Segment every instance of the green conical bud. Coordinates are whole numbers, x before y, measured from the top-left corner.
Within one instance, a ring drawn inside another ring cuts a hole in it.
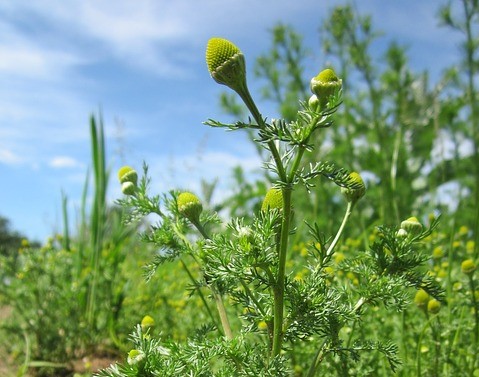
[[[266,194],[262,204],[261,210],[264,211],[272,210],[276,209],[281,210],[283,206],[283,198],[282,189],[272,187]]]
[[[427,309],[429,313],[433,314],[437,314],[440,310],[441,308],[441,304],[438,300],[434,299],[432,299],[428,302],[427,307]]]
[[[213,79],[220,84],[225,85],[236,91],[243,91],[246,87],[246,70],[245,59],[240,49],[228,40],[221,38],[211,38],[208,42],[206,52],[206,61],[208,69]]]
[[[318,98],[314,93],[309,99],[308,102],[308,104],[311,110],[317,111],[320,110],[320,102]]]
[[[137,172],[134,169],[129,166],[124,166],[119,169],[118,174],[118,178],[120,182],[120,183],[129,182],[133,183],[136,187],[138,178]]]
[[[145,353],[143,351],[135,349],[131,349],[128,354],[127,361],[129,365],[134,365],[139,363],[142,362],[145,357]]]
[[[401,229],[404,229],[409,234],[413,236],[415,236],[421,233],[422,229],[422,225],[418,220],[416,217],[411,217],[401,222]]]
[[[144,316],[141,322],[141,327],[144,333],[148,328],[150,328],[154,327],[155,323],[154,319],[151,316],[147,315],[145,316]]]
[[[359,173],[355,172],[350,172],[348,179],[348,185],[353,187],[341,187],[341,192],[345,197],[347,201],[355,203],[365,195],[366,188],[363,180]]]
[[[122,183],[121,188],[122,193],[126,195],[134,195],[137,189],[137,186],[132,182],[127,181]]]
[[[195,194],[188,192],[183,192],[178,195],[177,200],[177,207],[180,214],[189,220],[193,223],[199,223],[199,217],[203,209],[202,204],[199,198]]]
[[[418,290],[414,298],[414,303],[420,308],[424,310],[426,309],[430,298],[429,294],[425,291],[426,290],[421,289],[419,290]]]
[[[473,260],[471,259],[466,259],[468,260],[464,260],[461,264],[461,270],[464,274],[469,275],[473,274],[476,268],[476,266]]]
[[[340,80],[332,69],[325,69],[316,76],[311,79],[310,86],[312,93],[316,95],[319,101],[320,105],[324,108],[327,104],[332,96],[338,93],[342,87],[342,80]]]

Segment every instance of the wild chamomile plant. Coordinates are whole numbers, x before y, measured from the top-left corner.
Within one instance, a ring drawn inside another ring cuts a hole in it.
[[[271,158],[263,165],[275,179],[265,197],[260,211],[250,219],[234,218],[224,224],[217,214],[207,209],[195,193],[174,191],[164,195],[151,196],[148,192],[149,179],[147,165],[139,183],[137,171],[130,167],[120,168],[119,177],[125,197],[118,202],[126,209],[127,221],[136,221],[153,213],[159,220],[142,234],[144,240],[157,246],[160,250],[146,268],[147,278],[169,261],[179,260],[191,282],[190,291],[201,298],[204,323],[198,323],[198,329],[184,344],[161,337],[161,324],[155,329],[138,325],[131,338],[134,344],[126,363],[112,366],[100,372],[98,376],[160,376],[183,375],[208,376],[308,376],[336,372],[341,376],[362,374],[357,366],[363,354],[383,354],[393,372],[401,364],[396,354],[397,347],[386,339],[367,337],[359,330],[367,310],[382,305],[389,309],[403,310],[415,294],[407,288],[421,289],[441,301],[441,290],[422,268],[430,256],[421,252],[421,243],[432,231],[436,224],[425,230],[416,218],[410,218],[395,228],[379,227],[375,241],[367,251],[359,251],[342,263],[341,269],[355,275],[355,284],[345,285],[343,279],[336,279],[333,261],[337,247],[353,210],[367,190],[360,175],[323,160],[304,165],[301,159],[315,148],[322,131],[333,125],[333,115],[341,104],[342,82],[332,69],[323,70],[311,80],[312,97],[302,104],[295,120],[268,119],[261,114],[248,90],[244,55],[232,42],[221,38],[211,38],[207,44],[206,59],[209,72],[215,81],[228,87],[238,94],[251,114],[249,122],[224,123],[211,119],[205,122],[209,126],[235,131],[246,129],[255,132],[258,145],[266,150]],[[307,257],[297,259],[290,237],[296,232],[295,224],[302,221],[301,214],[294,211],[292,193],[299,185],[313,191],[323,176],[338,186],[338,191],[344,199],[345,212],[335,235],[325,235],[316,223],[307,224],[309,231],[306,241]],[[302,262],[305,272],[301,278],[295,278],[291,266]]]

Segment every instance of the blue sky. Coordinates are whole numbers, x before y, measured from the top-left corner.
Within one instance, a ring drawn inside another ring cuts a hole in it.
[[[209,76],[204,60],[205,45],[211,36],[220,36],[231,40],[243,50],[250,73],[256,57],[270,46],[269,29],[279,22],[291,25],[304,36],[305,44],[312,52],[308,67],[312,78],[326,62],[319,46],[318,27],[329,9],[346,1],[282,0],[221,0],[177,0],[72,0],[64,1],[42,0],[0,0],[0,201],[0,215],[10,219],[12,228],[42,242],[50,235],[61,230],[61,191],[68,195],[72,221],[79,206],[82,187],[90,161],[88,117],[101,109],[107,137],[108,161],[113,173],[109,194],[112,201],[120,195],[115,172],[124,163],[140,168],[144,160],[149,164],[155,192],[161,192],[176,187],[198,189],[201,178],[212,179],[220,177],[224,190],[228,188],[231,168],[240,164],[247,170],[258,169],[261,164],[252,147],[243,135],[208,128],[201,123],[208,118],[228,120],[218,107],[218,94],[226,88],[217,85]],[[406,46],[413,67],[418,71],[428,69],[437,76],[443,68],[458,62],[458,36],[444,28],[439,28],[436,16],[441,0],[356,0],[356,6],[362,14],[372,14],[373,25],[385,34],[376,45],[378,55],[388,40],[393,39]]]

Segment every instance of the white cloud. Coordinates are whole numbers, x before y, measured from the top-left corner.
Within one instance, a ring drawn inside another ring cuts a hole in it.
[[[59,169],[66,168],[72,168],[83,167],[83,164],[78,161],[74,158],[67,156],[55,156],[49,161],[49,165],[50,167]]]
[[[0,163],[2,163],[8,165],[17,165],[22,163],[23,159],[22,158],[11,151],[7,149],[0,149]]]
[[[226,189],[231,178],[231,173],[233,168],[238,166],[242,167],[248,177],[256,173],[261,169],[263,162],[251,146],[251,148],[245,148],[252,151],[246,155],[229,153],[225,151],[205,151],[198,154],[194,154],[178,156],[162,156],[148,159],[149,173],[152,179],[152,183],[157,190],[164,192],[173,189],[187,189],[195,191],[200,191],[201,180],[211,183],[218,178],[219,184],[219,188]]]

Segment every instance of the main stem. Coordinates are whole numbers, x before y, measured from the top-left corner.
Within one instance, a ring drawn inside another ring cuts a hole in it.
[[[288,177],[287,173],[277,147],[273,141],[268,141],[268,147],[271,153],[276,166],[280,182],[286,184],[282,187],[283,201],[282,218],[279,249],[278,252],[279,261],[277,277],[273,288],[274,298],[274,306],[273,310],[274,314],[273,337],[272,357],[278,356],[281,351],[284,335],[283,331],[284,311],[285,270],[290,225],[291,221],[291,198],[292,190],[290,177]],[[251,113],[261,130],[266,127],[264,120],[261,115],[254,102],[245,83],[244,85],[236,90]]]

